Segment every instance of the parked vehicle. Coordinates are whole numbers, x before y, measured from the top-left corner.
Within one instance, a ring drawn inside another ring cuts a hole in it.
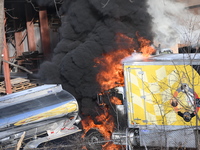
[[[164,55],[156,55],[146,59],[135,60],[129,59],[123,61],[124,75],[125,84],[124,88],[124,92],[118,88],[119,93],[124,93],[124,105],[122,105],[126,113],[128,125],[125,132],[117,132],[113,133],[113,139],[115,139],[115,144],[122,144],[127,146],[127,149],[133,146],[145,146],[143,147],[152,146],[159,147],[164,146],[169,147],[173,147],[196,148],[199,137],[199,127],[200,121],[199,117],[200,99],[200,54],[166,54]]]
[[[0,97],[0,140],[1,145],[11,145],[16,144],[20,137],[25,131],[25,140],[31,139],[26,145],[25,148],[36,148],[39,144],[65,136],[81,131],[76,125],[80,122],[80,117],[78,116],[78,112],[79,108],[76,100],[71,94],[64,90],[63,90],[61,85],[43,85],[37,87]]]

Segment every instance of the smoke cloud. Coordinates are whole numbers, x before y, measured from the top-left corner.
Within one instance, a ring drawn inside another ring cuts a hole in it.
[[[177,2],[174,0],[148,0],[148,11],[151,15],[154,18],[152,19],[153,25],[152,23],[153,28],[152,29],[155,35],[153,40],[157,43],[161,44],[162,48],[166,48],[171,47],[178,43],[181,44],[185,44],[194,46],[198,45],[199,41],[200,26],[199,22],[200,20],[200,16],[198,15],[193,14],[188,8],[187,10],[187,5],[184,3]]]
[[[117,33],[121,33],[136,40],[135,47],[139,47],[137,40],[136,31],[141,36],[152,41],[153,39],[153,35],[151,31],[151,17],[147,11],[148,6],[145,0],[140,1],[136,0],[135,1],[127,0],[80,0],[65,0],[59,10],[62,21],[62,25],[59,30],[61,37],[61,41],[59,42],[54,50],[54,55],[51,62],[45,62],[40,67],[39,75],[43,83],[61,83],[64,89],[68,90],[70,92],[79,100],[82,110],[85,110],[85,107],[92,106],[92,102],[95,106],[95,100],[100,88],[96,81],[96,76],[99,71],[99,67],[95,67],[94,59],[101,56],[106,53],[115,51],[119,48],[128,49],[130,47],[126,40],[119,42],[121,43],[116,43]],[[48,0],[49,1],[38,1],[38,5],[49,5],[53,6],[52,1]],[[89,114],[94,113],[87,109]]]

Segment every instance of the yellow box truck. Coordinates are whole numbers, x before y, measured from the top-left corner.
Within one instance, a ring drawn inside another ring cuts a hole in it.
[[[113,135],[113,139],[118,139],[118,145],[120,142],[127,145],[127,149],[134,146],[155,147],[173,147],[196,148],[200,137],[199,130],[200,120],[199,116],[200,114],[199,110],[200,106],[200,54],[165,54],[161,55],[156,55],[146,59],[139,59],[135,60],[130,58],[123,61],[124,77],[125,82],[124,93],[124,107],[126,111],[128,123],[128,127],[125,134],[115,132]]]

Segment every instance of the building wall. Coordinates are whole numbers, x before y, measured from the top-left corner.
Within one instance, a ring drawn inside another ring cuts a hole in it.
[[[198,0],[182,0],[180,1],[184,2],[188,4],[188,6],[196,5],[200,5],[200,1]]]
[[[200,14],[200,0],[177,0],[175,1],[186,3],[186,4],[192,12],[196,14]]]

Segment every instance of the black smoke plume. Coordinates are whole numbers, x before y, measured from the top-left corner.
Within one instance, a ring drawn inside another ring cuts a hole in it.
[[[131,47],[125,40],[118,43],[116,43],[117,33],[121,33],[136,40],[135,48],[139,47],[136,34],[138,32],[143,37],[152,41],[153,36],[151,30],[151,17],[147,11],[147,0],[74,0],[64,0],[59,10],[59,14],[61,17],[62,24],[59,30],[61,37],[61,41],[59,42],[54,50],[52,61],[43,63],[40,68],[39,75],[41,79],[44,83],[61,83],[64,89],[70,92],[79,100],[83,113],[86,115],[94,113],[94,106],[97,94],[100,88],[96,81],[96,76],[99,71],[99,67],[94,67],[95,65],[94,59],[101,56],[106,53],[117,50],[119,48],[127,49]],[[54,7],[54,0],[49,0],[37,1],[38,5]]]

